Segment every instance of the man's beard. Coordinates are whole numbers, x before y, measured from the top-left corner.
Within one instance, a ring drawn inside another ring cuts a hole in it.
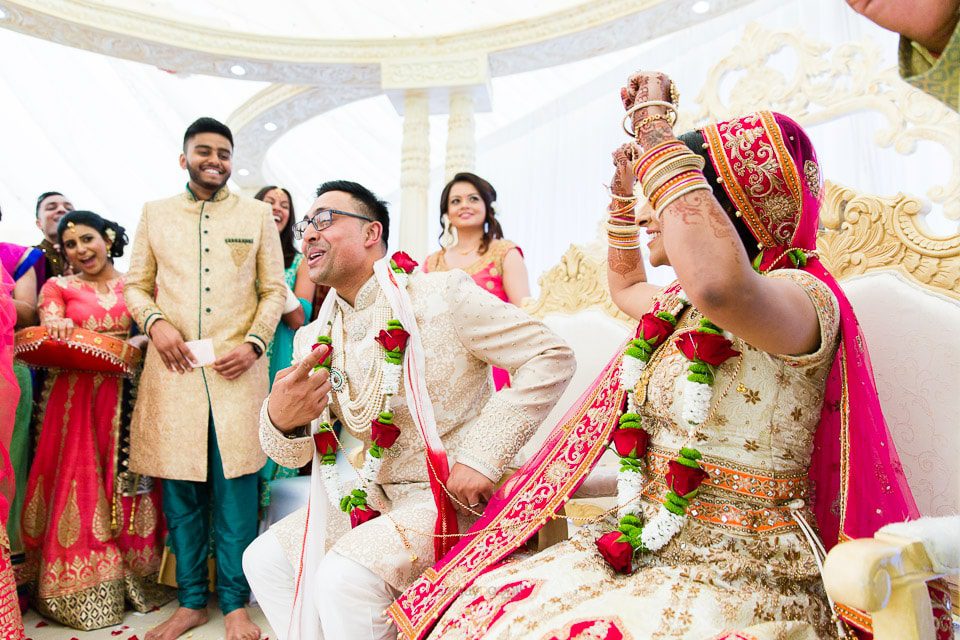
[[[221,181],[215,181],[213,177],[205,174],[200,170],[188,165],[188,174],[191,182],[208,188],[217,189],[225,185],[230,176],[230,173],[225,173],[218,176]]]

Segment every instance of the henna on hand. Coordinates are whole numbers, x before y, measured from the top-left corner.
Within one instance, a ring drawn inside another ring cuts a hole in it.
[[[631,142],[622,145],[615,150],[612,155],[614,167],[614,174],[612,178],[610,188],[612,193],[620,196],[629,197],[633,195],[633,187],[636,179],[633,173],[633,164],[639,156],[639,151],[635,143]]]
[[[685,194],[667,206],[664,210],[661,217],[668,216],[679,221],[688,226],[706,224],[716,239],[733,238],[739,243],[739,238],[733,225],[726,213],[716,200],[712,193],[704,189]]]
[[[627,250],[610,248],[608,251],[608,269],[622,278],[626,278],[633,274],[638,274],[644,278],[646,277],[640,250],[636,249]]]

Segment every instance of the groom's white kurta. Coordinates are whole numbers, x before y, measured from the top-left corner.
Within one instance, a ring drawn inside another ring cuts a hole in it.
[[[435,412],[437,429],[452,467],[458,462],[472,467],[495,482],[559,399],[575,369],[573,354],[565,342],[528,314],[481,289],[462,271],[411,274],[407,289],[422,339],[427,389]],[[436,512],[428,481],[424,443],[403,401],[393,404],[394,420],[402,435],[386,453],[378,481],[383,490],[372,487],[371,506],[390,513],[351,530],[347,516],[331,508],[327,510],[326,547],[370,570],[392,588],[401,591],[434,562],[432,537]],[[342,315],[344,366],[353,394],[358,393],[369,373],[382,356],[374,338],[394,314],[376,279],[372,277],[360,290],[353,307],[337,298]],[[261,413],[260,435],[263,448],[272,459],[286,467],[301,467],[313,458],[314,447],[311,437],[289,439],[270,424],[265,411]],[[306,512],[302,510],[277,523],[268,534],[278,539],[293,567],[298,565]],[[294,342],[294,361],[305,357],[323,327],[315,322],[299,330]],[[489,369],[490,364],[511,371],[511,386],[494,394]],[[370,426],[350,433],[369,447]],[[391,519],[406,529],[406,546]],[[339,403],[333,402],[333,414],[340,414]]]

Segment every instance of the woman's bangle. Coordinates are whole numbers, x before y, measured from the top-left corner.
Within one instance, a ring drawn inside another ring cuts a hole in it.
[[[626,111],[622,122],[622,126],[627,135],[635,139],[637,133],[627,128],[627,120],[632,117],[633,113],[641,109],[652,107],[663,107],[673,114],[673,121],[668,123],[672,126],[676,122],[677,114],[677,108],[673,103],[660,100],[653,100],[635,104]]]

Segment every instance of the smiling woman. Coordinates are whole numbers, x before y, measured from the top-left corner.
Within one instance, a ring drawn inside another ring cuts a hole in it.
[[[423,267],[425,272],[458,269],[465,271],[480,287],[504,301],[517,305],[530,295],[528,276],[521,248],[505,238],[494,207],[497,196],[496,191],[488,181],[472,173],[463,172],[455,175],[442,191],[440,206],[440,219],[443,230],[439,239],[442,249],[428,256]],[[509,385],[509,373],[494,367],[493,378],[497,390]]]
[[[87,630],[120,623],[128,599],[142,613],[169,600],[173,593],[155,584],[166,527],[160,509],[159,488],[149,479],[126,470],[129,437],[127,421],[132,405],[134,381],[120,377],[63,368],[50,371],[42,394],[43,424],[27,485],[23,523],[23,537],[37,610],[45,616],[72,627]],[[89,211],[72,211],[61,218],[57,230],[59,242],[76,275],[52,278],[42,288],[39,308],[40,318],[51,339],[69,341],[78,331],[142,344],[143,338],[132,337],[133,321],[123,299],[124,276],[113,266],[113,259],[121,256],[127,240],[123,227]],[[63,567],[82,567],[82,579],[69,578]]]

